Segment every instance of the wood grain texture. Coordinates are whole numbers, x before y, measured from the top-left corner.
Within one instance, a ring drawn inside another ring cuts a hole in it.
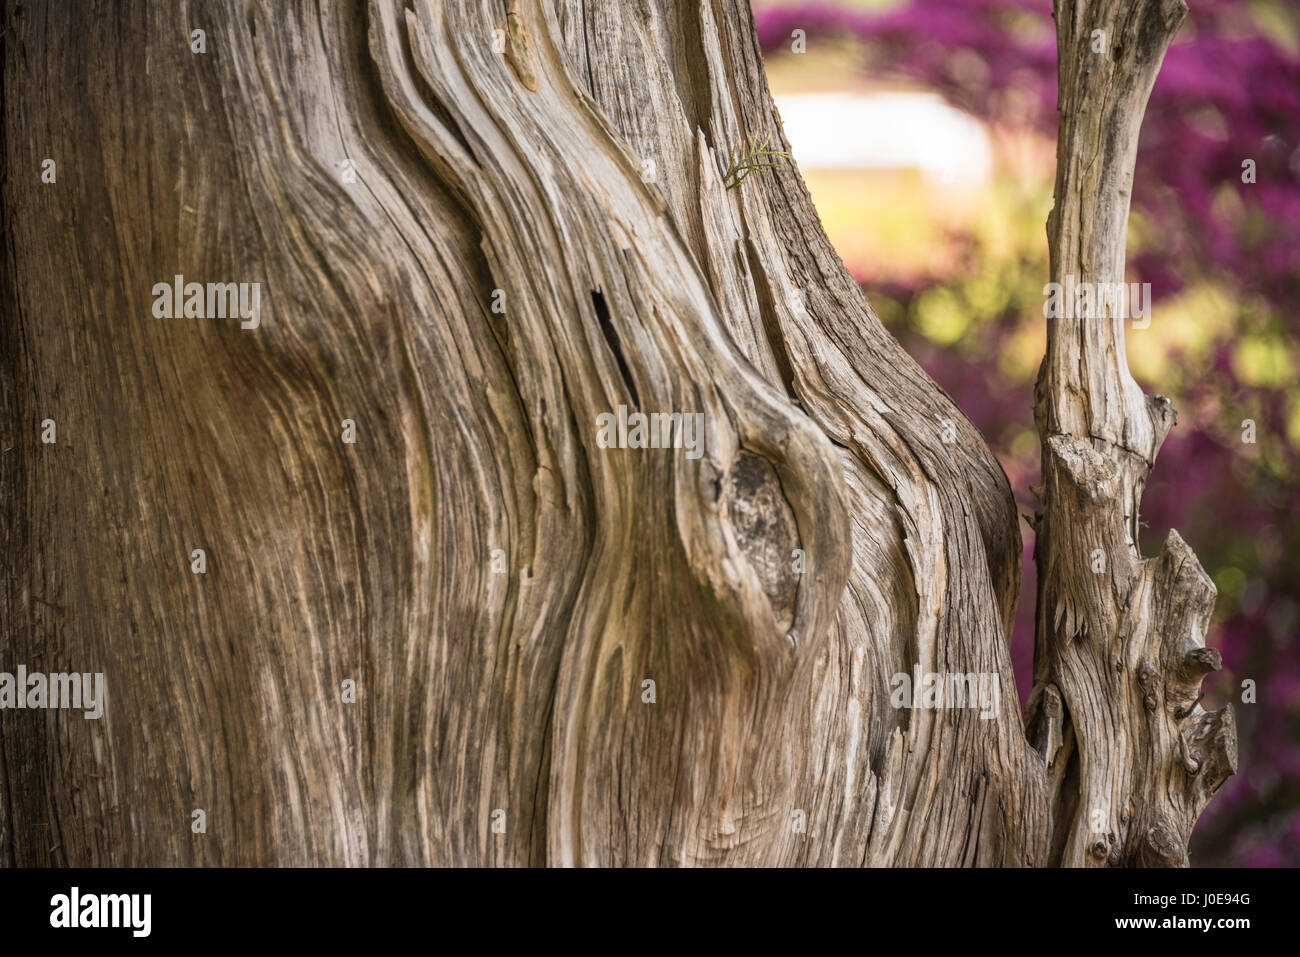
[[[1201,679],[1221,666],[1218,652],[1204,647],[1216,591],[1178,532],[1171,530],[1160,556],[1144,559],[1138,548],[1139,499],[1160,445],[1177,420],[1170,400],[1144,394],[1129,373],[1125,356],[1125,310],[1092,310],[1093,314],[1049,319],[1047,352],[1037,382],[1036,416],[1043,443],[1043,513],[1038,517],[1036,549],[1039,578],[1035,687],[1026,709],[1053,779],[1054,826],[1051,859],[1066,866],[1185,866],[1191,829],[1209,798],[1236,768],[1236,734],[1231,706],[1211,713],[1199,707]],[[1047,224],[1053,282],[1123,284],[1129,203],[1140,124],[1160,63],[1188,8],[1182,0],[1058,0],[1055,11],[1060,55],[1059,134],[1054,208]]]
[[[1067,798],[1021,721],[1006,642],[1019,590],[1020,535],[1008,480],[973,426],[884,329],[831,247],[793,163],[724,188],[726,155],[752,135],[789,150],[768,90],[748,5],[738,0],[426,0],[275,4],[200,2],[77,5],[7,5],[3,37],[4,536],[3,661],[48,670],[104,671],[110,700],[102,722],[64,711],[0,713],[0,862],[9,864],[724,865],[1042,865],[1056,860],[1053,813]],[[197,282],[261,282],[263,320],[255,330],[228,319],[155,319],[150,289],[178,274]],[[600,447],[596,417],[618,409],[705,414],[703,454]],[[972,709],[894,708],[889,678],[912,670],[998,676],[997,720]],[[1183,565],[1167,562],[1149,572],[1151,604],[1130,610],[1161,648],[1199,613],[1182,595]],[[1158,802],[1147,779],[1115,772],[1114,787],[1137,802]],[[1099,674],[1082,675],[1124,717],[1134,703]],[[39,183],[42,158],[58,160],[57,184]],[[38,440],[44,418],[58,421],[57,445]],[[191,574],[191,549],[206,549],[208,573]],[[207,810],[207,834],[191,832],[192,809]],[[342,420],[356,421],[357,443],[341,442]],[[191,30],[202,28],[207,52],[191,52]]]

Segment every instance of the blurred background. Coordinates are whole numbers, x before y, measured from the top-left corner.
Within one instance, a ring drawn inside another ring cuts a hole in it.
[[[1239,724],[1240,772],[1226,782],[1201,819],[1190,849],[1193,866],[1299,866],[1300,846],[1300,385],[1300,4],[1293,0],[1189,0],[1190,14],[1163,65],[1143,123],[1129,229],[1129,281],[1151,283],[1151,326],[1127,331],[1128,364],[1143,389],[1172,397],[1180,419],[1161,451],[1143,501],[1143,552],[1156,554],[1170,526],[1179,529],[1216,583],[1219,595],[1209,644],[1222,650],[1225,670],[1205,681],[1207,709],[1233,702]],[[1035,511],[1040,451],[1033,421],[1033,383],[1044,348],[1043,288],[1048,272],[1045,224],[1052,202],[1056,124],[1056,50],[1050,0],[751,0],[771,82],[793,152],[832,240],[885,323],[984,433],[1010,478],[1022,514]],[[1024,523],[1024,581],[1012,652],[1022,701],[1031,684],[1034,580],[1032,530]]]

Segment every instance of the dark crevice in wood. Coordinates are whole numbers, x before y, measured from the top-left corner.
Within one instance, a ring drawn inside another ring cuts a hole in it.
[[[777,369],[782,389],[791,400],[798,401],[795,385],[795,373],[780,328],[780,320],[777,314],[771,291],[772,284],[752,239],[745,239],[744,249],[752,275],[763,277],[765,281],[753,283],[759,308],[761,322],[771,354]]]
[[[678,40],[674,47],[678,60],[678,69],[673,71],[677,93],[691,130],[698,129],[704,134],[706,145],[716,147],[716,133],[712,127],[712,100],[711,79],[700,26],[699,11],[692,4],[673,4],[669,15],[673,17]]]
[[[630,394],[632,410],[640,410],[639,395],[632,375],[624,355],[617,330],[614,327],[609,309],[604,294],[598,290],[591,290],[590,295],[601,332],[615,361],[621,377]]]

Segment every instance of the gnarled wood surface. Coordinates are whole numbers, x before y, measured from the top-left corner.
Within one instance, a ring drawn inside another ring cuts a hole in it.
[[[726,155],[751,135],[788,149],[768,91],[747,5],[739,0],[435,0],[260,4],[212,0],[84,8],[9,6],[3,32],[5,451],[4,661],[44,670],[104,671],[110,698],[101,722],[63,711],[0,714],[0,862],[22,864],[484,864],[1041,865],[1058,860],[1073,786],[1028,742],[1019,712],[1006,642],[1019,588],[1020,541],[1009,483],[975,429],[885,331],[831,247],[792,164],[724,188]],[[1202,620],[1184,566],[1168,561],[1141,572],[1150,604],[1124,606],[1161,675],[1195,673],[1177,654]],[[1124,728],[1138,718],[1133,697],[1050,635],[1039,672],[1067,716],[1046,736],[1095,750],[1075,689],[1092,687]],[[151,288],[179,274],[198,282],[261,282],[262,322],[154,317]],[[704,454],[600,447],[596,417],[618,409],[705,414]],[[996,721],[972,709],[893,708],[889,677],[914,670],[999,676]],[[1087,801],[1096,775],[1185,845],[1185,822],[1155,790],[1169,766],[1080,763]],[[1185,701],[1168,690],[1140,755],[1165,760]],[[1049,486],[1048,535],[1066,544],[1072,515]],[[1080,441],[1064,408],[1047,416],[1052,437]],[[41,444],[38,422],[57,420],[58,444]],[[57,184],[39,183],[43,158],[57,160]],[[191,574],[191,549],[206,550],[208,573]],[[342,419],[357,423],[356,444],[340,441]]]
[[[1203,646],[1216,591],[1186,543],[1171,529],[1161,556],[1148,559],[1139,554],[1139,499],[1160,445],[1177,418],[1167,397],[1144,395],[1126,367],[1124,309],[1049,320],[1047,353],[1037,383],[1036,416],[1043,443],[1043,513],[1038,519],[1036,553],[1039,575],[1035,685],[1027,709],[1052,779],[1054,812],[1051,860],[1069,866],[1185,866],[1191,829],[1210,796],[1236,768],[1236,735],[1231,706],[1210,714],[1199,706],[1201,679],[1221,666],[1218,652]],[[1098,285],[1123,283],[1129,201],[1141,118],[1165,50],[1188,10],[1183,0],[1058,0],[1055,13],[1061,55],[1056,200],[1048,225],[1053,282]]]

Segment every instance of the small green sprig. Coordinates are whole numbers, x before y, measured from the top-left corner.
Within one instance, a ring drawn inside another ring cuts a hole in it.
[[[766,161],[772,158],[781,157],[789,159],[789,153],[767,149],[771,136],[770,131],[759,141],[756,134],[736,145],[729,156],[727,169],[723,178],[725,188],[729,190],[741,184],[753,170],[768,168],[780,168],[781,163]]]

